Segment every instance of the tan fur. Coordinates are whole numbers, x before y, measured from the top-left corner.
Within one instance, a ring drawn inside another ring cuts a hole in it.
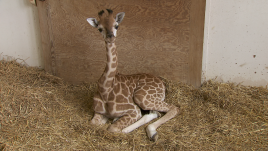
[[[116,47],[114,43],[115,37],[110,37],[106,36],[105,40],[107,55],[107,62],[106,67],[104,72],[98,81],[98,91],[94,98],[94,102],[93,107],[95,114],[91,122],[91,123],[99,125],[104,123],[104,121],[107,121],[106,118],[120,118],[112,124],[108,129],[109,131],[114,132],[121,132],[125,128],[129,126],[137,121],[142,117],[140,108],[144,110],[151,110],[163,112],[168,112],[165,116],[157,121],[156,126],[158,126],[170,119],[174,117],[179,111],[177,107],[168,104],[164,102],[165,94],[165,87],[162,81],[158,78],[154,76],[148,74],[144,74],[126,75],[117,74],[117,56]],[[115,23],[115,19],[111,16],[113,15],[106,12],[99,16],[100,20],[98,21],[99,25],[105,28],[106,34],[113,30]],[[155,138],[155,134],[148,134],[150,139]]]

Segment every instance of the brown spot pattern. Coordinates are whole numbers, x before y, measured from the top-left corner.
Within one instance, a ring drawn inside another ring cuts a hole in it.
[[[118,67],[116,47],[114,43],[115,37],[111,38],[106,38],[107,62],[104,73],[98,81],[98,86],[99,86],[97,94],[94,98],[94,102],[93,105],[95,112],[100,112],[105,116],[112,118],[120,117],[117,121],[110,126],[110,128],[115,128],[121,130],[125,127],[128,126],[136,121],[141,118],[141,113],[140,108],[147,110],[155,110],[159,111],[166,112],[170,110],[171,106],[164,102],[165,91],[165,87],[162,81],[156,77],[148,74],[125,75],[117,74],[117,65]],[[114,24],[115,20],[112,15],[112,13],[108,14],[105,12],[100,15],[99,23],[105,28],[106,34],[111,34]],[[102,116],[93,116],[97,118],[92,120],[102,121]]]
[[[116,70],[112,72],[108,75],[108,78],[110,78],[114,77],[117,71]]]
[[[132,109],[136,108],[131,104],[117,104],[116,106],[116,110],[119,111],[123,111],[131,109]]]
[[[150,90],[149,89],[148,94],[153,94],[157,92],[154,90]]]
[[[117,62],[112,64],[111,63],[111,68],[116,68],[117,66]]]
[[[128,99],[126,98],[122,95],[117,95],[116,98],[116,102],[119,103],[128,103]]]

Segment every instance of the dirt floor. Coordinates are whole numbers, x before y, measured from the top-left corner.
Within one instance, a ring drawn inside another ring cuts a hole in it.
[[[0,61],[0,150],[268,150],[268,92],[267,88],[259,87],[248,87],[231,83],[221,83],[211,80],[204,83],[201,88],[196,89],[191,86],[178,82],[172,82],[164,79],[167,89],[167,96],[166,101],[175,105],[181,106],[182,113],[158,128],[159,138],[157,142],[152,142],[147,138],[145,130],[146,124],[129,134],[117,134],[111,133],[106,130],[111,123],[111,120],[103,126],[95,127],[89,124],[89,122],[93,115],[92,107],[92,98],[96,89],[96,84],[84,84],[76,86],[70,85],[66,83],[61,79],[51,75],[42,70],[35,68],[23,66],[13,61],[10,62]]]

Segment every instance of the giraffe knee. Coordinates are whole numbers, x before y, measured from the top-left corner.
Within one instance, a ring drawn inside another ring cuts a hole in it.
[[[169,109],[175,112],[174,114],[180,114],[181,113],[180,106],[176,106],[172,105],[171,109]]]
[[[144,103],[141,103],[137,105],[143,110],[149,110],[148,107],[146,107]]]
[[[96,113],[95,114],[91,121],[90,122],[91,124],[96,125],[101,125],[106,123],[108,119],[108,118],[103,115]]]
[[[115,125],[113,124],[109,126],[108,129],[109,132],[121,132],[121,129]]]

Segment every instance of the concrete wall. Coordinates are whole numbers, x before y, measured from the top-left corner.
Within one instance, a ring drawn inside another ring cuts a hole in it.
[[[206,80],[217,77],[218,80],[240,83],[244,85],[261,86],[267,86],[268,82],[268,18],[267,20],[268,12],[268,0],[207,0],[206,11],[205,32],[203,58],[203,80]]]
[[[268,0],[207,0],[206,9],[205,34],[204,41],[203,68],[203,80],[206,80],[217,77],[218,80],[240,83],[241,81],[243,85],[263,86],[267,86],[268,82],[268,18]],[[28,2],[28,0],[0,0],[0,17],[1,21],[0,26],[0,59],[10,57],[23,59],[29,66],[43,66],[43,64],[41,52],[42,50],[37,8]]]
[[[42,67],[43,65],[42,57],[41,53],[42,49],[38,15],[37,7],[33,5],[27,0],[0,0],[0,29],[0,59],[8,59],[6,60],[14,59],[18,59],[19,62],[25,61],[28,65],[33,66],[38,66]]]

